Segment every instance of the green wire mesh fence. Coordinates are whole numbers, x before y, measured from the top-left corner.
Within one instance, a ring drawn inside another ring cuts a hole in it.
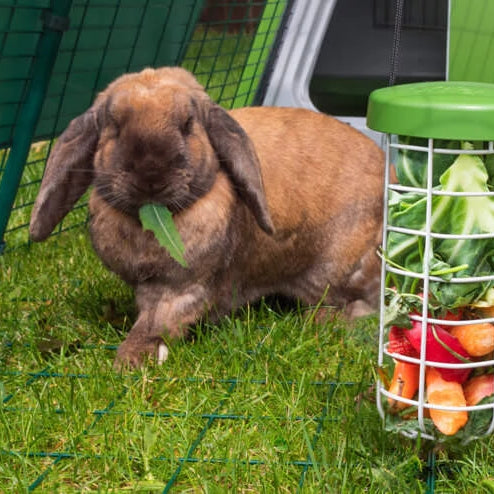
[[[88,108],[97,93],[121,73],[140,70],[146,66],[181,65],[193,72],[215,100],[227,109],[252,104],[289,0],[43,0],[37,1],[11,0],[0,5],[0,250],[28,243],[27,229],[31,207],[35,198],[52,141],[65,127],[71,119]],[[86,202],[84,197],[58,228],[57,233],[83,224],[86,219]]]
[[[2,371],[2,421],[10,424],[5,430],[28,430],[32,436],[19,441],[17,450],[0,450],[0,455],[5,468],[17,470],[29,492],[35,491],[54,492],[59,488],[85,485],[85,478],[77,478],[77,472],[94,477],[118,468],[119,463],[154,473],[153,480],[131,483],[138,492],[166,492],[187,483],[188,471],[198,464],[223,471],[227,465],[234,469],[255,470],[250,476],[259,477],[273,463],[283,463],[293,486],[302,491],[307,475],[319,466],[314,457],[323,426],[343,418],[332,401],[337,389],[344,387],[356,388],[355,382],[343,382],[340,375],[343,365],[341,361],[332,380],[310,383],[315,399],[314,414],[288,417],[285,410],[279,409],[280,415],[252,416],[244,405],[245,393],[266,397],[274,388],[285,388],[287,395],[298,389],[300,383],[289,381],[269,382],[262,378],[245,381],[240,378],[155,377],[146,384],[147,397],[142,401],[147,408],[128,410],[128,399],[134,401],[144,385],[142,378],[115,376],[112,381],[105,376],[55,371],[49,367],[32,372]],[[76,394],[91,381],[104,380],[108,395],[99,397],[101,408],[88,410],[82,405],[83,415],[77,410],[83,400]],[[124,443],[135,441],[135,455],[118,457],[104,452],[115,445],[107,443],[120,439]],[[255,436],[271,430],[278,431],[276,441],[266,439],[262,446],[254,440],[249,444],[249,430]],[[79,351],[99,354],[103,352],[114,353],[116,346],[80,346]],[[243,364],[246,371],[262,347],[262,341],[247,354]],[[167,393],[173,393],[176,401],[182,400],[181,410],[165,406]],[[144,429],[142,444],[135,438],[131,438],[128,430]],[[35,419],[27,429],[23,421],[27,413]],[[184,437],[183,429],[195,430],[192,436]],[[125,485],[124,475],[120,474],[117,485]],[[153,445],[153,434],[159,435],[159,444]],[[207,401],[201,401],[202,391],[210,397]],[[132,378],[138,384],[133,388]],[[95,485],[92,478],[87,484]],[[307,436],[300,438],[302,430]],[[262,334],[267,329],[258,328]]]

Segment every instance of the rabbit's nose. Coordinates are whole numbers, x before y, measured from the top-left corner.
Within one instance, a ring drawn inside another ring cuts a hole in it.
[[[163,178],[163,174],[162,170],[150,169],[150,167],[146,167],[140,170],[140,178],[142,182],[148,190],[153,190],[161,188],[164,186]]]
[[[154,195],[162,191],[163,191],[166,186],[162,181],[158,180],[152,180],[147,182],[147,188],[149,193],[153,195]]]

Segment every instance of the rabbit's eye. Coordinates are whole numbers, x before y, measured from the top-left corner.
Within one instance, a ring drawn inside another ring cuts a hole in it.
[[[119,137],[120,133],[120,127],[114,119],[110,117],[107,117],[106,124],[104,127],[105,131],[112,137]]]
[[[182,126],[182,128],[181,130],[183,135],[186,136],[190,135],[192,131],[194,121],[192,116],[189,116]]]

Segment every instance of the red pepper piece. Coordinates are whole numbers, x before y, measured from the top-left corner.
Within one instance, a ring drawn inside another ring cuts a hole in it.
[[[469,360],[469,355],[456,338],[447,331],[441,327],[428,324],[426,331],[426,359],[431,362],[446,363],[463,363],[465,359]],[[437,368],[444,380],[462,383],[467,379],[472,369],[453,369]],[[412,321],[412,329],[404,329],[405,335],[415,350],[419,353],[421,346],[422,324],[420,321]]]
[[[462,310],[458,309],[454,311],[448,311],[441,317],[437,319],[439,319],[447,321],[460,321],[464,319],[464,314]],[[453,325],[443,324],[437,324],[444,329],[449,331],[450,330],[454,327]]]
[[[405,334],[405,329],[394,326],[392,326],[389,333],[389,341],[387,349],[389,352],[411,357],[418,357],[420,353],[418,353],[410,342]]]

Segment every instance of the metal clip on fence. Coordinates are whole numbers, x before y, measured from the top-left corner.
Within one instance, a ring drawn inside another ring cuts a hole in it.
[[[481,357],[470,357],[467,363],[461,359],[454,362],[439,361],[432,352],[430,331],[437,327],[449,332],[454,326],[494,322],[494,318],[483,316],[471,309],[494,283],[494,251],[490,249],[482,259],[468,265],[452,267],[446,278],[440,271],[435,273],[436,262],[445,261],[440,250],[444,242],[457,250],[490,240],[494,246],[494,229],[479,228],[458,235],[454,224],[465,220],[454,216],[456,202],[480,197],[484,204],[494,203],[494,162],[494,85],[481,83],[433,82],[401,85],[373,91],[369,100],[367,123],[370,128],[387,134],[384,197],[384,214],[379,351],[378,364],[380,369],[393,372],[393,362],[404,361],[418,366],[419,380],[416,393],[409,397],[387,390],[384,377],[379,380],[377,390],[377,405],[387,429],[398,431],[409,437],[420,437],[440,441],[448,438],[437,429],[434,411],[467,413],[468,421],[451,435],[464,443],[494,431],[494,394],[488,394],[478,403],[452,407],[432,402],[427,392],[426,373],[435,367],[444,378],[448,371],[465,373],[469,377],[488,374],[493,381],[494,356],[492,351]],[[411,293],[418,294],[419,307],[408,315],[419,331],[417,354],[407,355],[390,352],[388,340],[390,329],[387,324],[390,308],[388,295]],[[455,189],[445,186],[455,162],[457,172],[472,157],[486,186],[480,191],[470,187],[466,179]],[[459,286],[472,288],[471,301],[465,296],[465,304],[469,309],[460,311],[460,320],[451,320],[443,315],[456,304],[441,297],[448,291],[454,291]],[[415,224],[404,224],[405,215],[397,222],[396,206],[399,202],[404,207],[420,204],[421,212]],[[394,248],[397,238],[413,246],[405,261]],[[399,183],[393,183],[390,172],[394,164]],[[407,263],[414,255],[418,260],[411,270]],[[440,213],[445,215],[447,228],[437,220]],[[441,212],[438,207],[440,200],[450,205]],[[489,268],[476,273],[481,261]],[[439,316],[434,314],[432,307],[442,309]],[[460,156],[468,156],[467,161],[458,162]],[[408,199],[408,206],[404,205],[403,198]]]

